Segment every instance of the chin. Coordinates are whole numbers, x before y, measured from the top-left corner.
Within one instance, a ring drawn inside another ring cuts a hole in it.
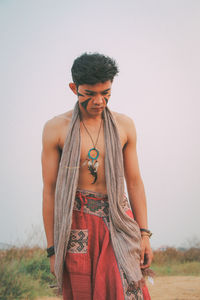
[[[91,109],[91,112],[96,113],[101,113],[103,110],[103,108],[99,108],[101,109]]]

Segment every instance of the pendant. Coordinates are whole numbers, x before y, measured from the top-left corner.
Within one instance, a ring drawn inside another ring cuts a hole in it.
[[[99,164],[97,160],[97,159],[99,156],[99,151],[95,148],[91,148],[88,152],[89,161],[88,162],[88,169],[93,177],[94,177],[94,181],[91,183],[94,184],[96,182],[97,178],[97,171]]]

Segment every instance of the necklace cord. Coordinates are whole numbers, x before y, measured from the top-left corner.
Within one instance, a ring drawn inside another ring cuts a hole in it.
[[[102,118],[101,121],[100,128],[99,129],[97,139],[95,144],[93,140],[93,139],[86,126],[83,120],[82,121],[83,124],[85,129],[90,137],[92,141],[94,147],[96,150],[95,146],[96,147],[99,137],[102,124]]]

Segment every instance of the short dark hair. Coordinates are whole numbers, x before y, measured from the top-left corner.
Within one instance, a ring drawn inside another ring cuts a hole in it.
[[[104,55],[94,52],[96,53],[85,53],[75,59],[72,66],[71,70],[73,82],[75,83],[77,87],[80,85],[84,84],[88,84],[93,85],[100,82],[102,83],[107,81],[109,80],[112,82],[114,78],[119,72],[118,67],[114,59]]]

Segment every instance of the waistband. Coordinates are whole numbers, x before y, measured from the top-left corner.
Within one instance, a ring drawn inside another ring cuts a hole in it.
[[[88,197],[86,196],[90,197],[106,199],[108,198],[108,195],[104,193],[96,192],[97,191],[88,190],[77,188],[76,193],[80,193],[85,196]]]
[[[94,191],[77,188],[76,193],[74,205],[73,209],[81,212],[82,213],[86,213],[95,215],[101,217],[108,217],[109,213],[109,206],[108,195],[97,192]],[[121,206],[124,211],[126,211],[130,209],[130,204],[129,206],[128,200],[125,194],[121,202]]]

